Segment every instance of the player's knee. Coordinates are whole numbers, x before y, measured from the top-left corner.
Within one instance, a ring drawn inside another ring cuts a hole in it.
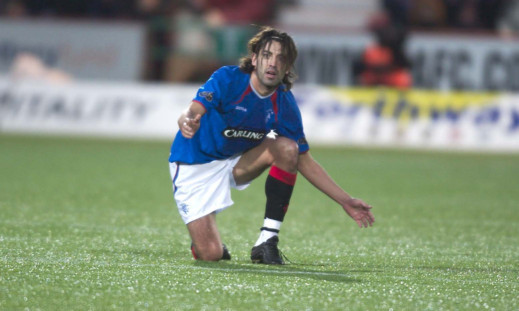
[[[299,147],[295,141],[284,137],[278,137],[278,138],[275,144],[275,163],[280,164],[286,167],[292,168],[296,168],[298,159],[299,151]]]
[[[198,248],[196,252],[197,254],[198,259],[204,261],[217,261],[221,259],[223,254],[223,249],[221,244],[218,244],[214,243],[216,244],[211,244],[201,248]]]

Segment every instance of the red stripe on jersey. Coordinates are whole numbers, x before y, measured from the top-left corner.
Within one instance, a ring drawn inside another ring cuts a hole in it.
[[[272,103],[275,116],[275,120],[277,123],[278,119],[278,112],[277,97],[278,95],[277,90],[271,97],[271,101]]]
[[[251,93],[252,89],[250,85],[250,83],[247,88],[241,96],[237,101],[232,104],[235,105],[236,105],[243,101],[244,97]]]
[[[285,171],[275,166],[272,166],[269,172],[269,175],[282,182],[291,186],[294,186],[296,181],[297,174],[293,174]]]

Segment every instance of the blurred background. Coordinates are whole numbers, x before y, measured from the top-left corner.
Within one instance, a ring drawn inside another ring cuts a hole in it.
[[[169,118],[148,120],[149,124],[174,123],[178,107],[186,105],[193,94],[193,85],[200,85],[216,69],[223,65],[237,64],[240,57],[246,54],[246,42],[261,24],[275,26],[293,35],[299,50],[296,68],[299,78],[295,92],[305,116],[305,127],[310,128],[316,141],[337,143],[409,145],[515,150],[519,149],[519,104],[515,95],[519,90],[519,0],[169,0],[0,0],[0,106],[0,131],[41,131],[33,122],[37,115],[43,130],[57,128],[69,121],[57,118],[75,113],[76,121],[106,115],[123,117],[125,113],[143,124],[153,111],[161,111]],[[130,107],[139,107],[133,115],[113,103],[133,101]],[[175,128],[154,129],[155,135],[171,136]],[[162,100],[173,109],[169,112],[152,107]],[[332,121],[332,127],[314,129],[317,123]],[[53,116],[52,120],[42,120],[45,111]],[[64,98],[59,106],[55,104],[55,97]],[[53,87],[42,87],[42,83],[50,83]],[[76,125],[68,124],[68,132]]]

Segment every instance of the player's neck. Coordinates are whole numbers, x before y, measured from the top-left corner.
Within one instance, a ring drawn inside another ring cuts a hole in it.
[[[269,97],[276,91],[277,87],[268,87],[262,84],[254,71],[251,75],[250,81],[250,85],[252,89],[258,97],[262,98],[266,98]]]

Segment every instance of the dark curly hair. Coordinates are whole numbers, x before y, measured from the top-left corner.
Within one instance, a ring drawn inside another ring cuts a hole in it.
[[[287,90],[290,90],[297,77],[294,66],[297,55],[297,49],[293,40],[286,32],[282,32],[271,27],[262,27],[258,33],[253,37],[252,37],[248,43],[248,55],[240,59],[240,69],[244,72],[251,74],[254,69],[252,62],[252,55],[254,54],[259,55],[260,51],[267,46],[270,42],[275,41],[280,42],[287,58],[287,73],[283,79],[282,83],[286,86]]]

